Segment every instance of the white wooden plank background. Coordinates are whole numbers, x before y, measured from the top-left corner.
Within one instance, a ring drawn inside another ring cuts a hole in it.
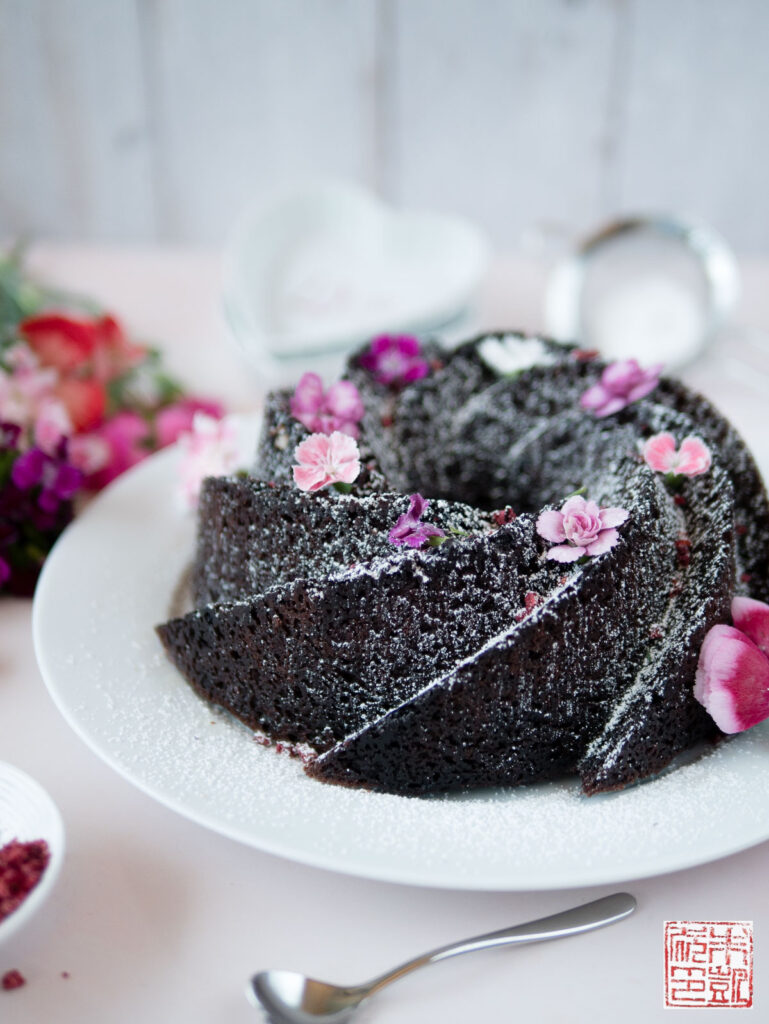
[[[328,175],[359,181],[399,204],[460,212],[478,221],[505,250],[548,230],[577,234],[619,210],[678,209],[703,217],[720,228],[740,251],[765,252],[769,249],[769,114],[769,4],[761,0],[394,0],[0,0],[0,237],[20,234],[114,241],[219,242],[242,205],[293,181]]]

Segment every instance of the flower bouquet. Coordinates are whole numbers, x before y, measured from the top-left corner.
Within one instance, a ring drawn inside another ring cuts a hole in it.
[[[181,387],[164,372],[159,352],[130,338],[116,318],[85,299],[39,286],[25,273],[18,250],[0,259],[0,590],[22,595],[31,594],[47,554],[84,496],[101,488],[154,451],[171,443],[190,428],[197,411],[219,419],[224,414],[220,403],[185,395]]]

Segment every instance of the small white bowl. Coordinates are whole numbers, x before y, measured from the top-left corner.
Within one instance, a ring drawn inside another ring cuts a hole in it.
[[[392,208],[361,187],[339,182],[317,182],[258,201],[243,213],[233,227],[225,247],[222,276],[223,304],[227,322],[243,353],[261,370],[270,359],[280,365],[297,359],[306,363],[342,353],[379,333],[432,331],[459,316],[473,299],[489,264],[489,245],[475,225],[458,217]]]
[[[0,922],[0,943],[7,939],[29,920],[46,900],[56,881],[64,856],[64,827],[59,811],[47,792],[33,778],[14,766],[0,761],[0,849],[14,839],[24,842],[42,839],[47,842],[50,852],[50,860],[39,882],[17,909]]]

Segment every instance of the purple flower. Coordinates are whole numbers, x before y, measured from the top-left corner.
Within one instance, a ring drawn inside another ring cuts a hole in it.
[[[315,373],[307,372],[300,378],[290,403],[291,415],[312,433],[331,434],[338,431],[354,438],[359,436],[358,424],[364,413],[364,408],[358,391],[355,385],[347,381],[339,381],[324,392],[321,378]]]
[[[547,551],[547,558],[566,563],[576,561],[581,557],[598,555],[612,548],[619,539],[617,527],[627,520],[629,513],[623,508],[600,508],[595,501],[586,500],[580,496],[574,496],[566,500],[560,511],[554,510],[543,511],[538,518],[536,525],[537,532],[544,539],[557,545]]]
[[[21,431],[21,429],[17,424],[8,422],[0,422],[0,448],[5,449],[16,449]]]
[[[613,362],[604,369],[600,381],[583,393],[580,400],[581,407],[591,411],[598,417],[604,417],[619,411],[628,405],[646,396],[657,386],[663,364],[656,364],[646,369],[642,368],[635,359]]]
[[[419,342],[415,337],[406,335],[396,336],[382,335],[373,340],[368,350],[362,354],[359,361],[361,366],[371,372],[379,383],[388,386],[397,387],[426,376],[429,371],[429,365],[422,355]]]
[[[11,575],[11,568],[7,561],[0,555],[0,587],[2,587],[9,579]]]
[[[32,448],[17,459],[13,466],[11,475],[13,484],[20,490],[25,491],[39,485],[41,489],[37,502],[39,507],[43,512],[52,513],[56,512],[61,502],[71,500],[83,484],[83,473],[65,461],[56,459],[37,448]]]
[[[419,494],[412,494],[410,498],[410,503],[408,511],[400,516],[390,531],[387,540],[396,547],[406,545],[413,548],[420,548],[432,537],[445,537],[445,532],[433,524],[421,522],[421,518],[426,512],[429,506],[429,501],[425,499]]]

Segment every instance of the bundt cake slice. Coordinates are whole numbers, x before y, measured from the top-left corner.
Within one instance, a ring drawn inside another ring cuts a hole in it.
[[[297,580],[242,601],[209,605],[158,627],[158,633],[171,659],[199,693],[275,739],[308,744],[322,751],[415,695],[428,681],[470,655],[526,610],[526,595],[532,587],[545,594],[559,585],[560,567],[540,563],[531,523],[512,522],[491,533],[452,540],[435,549],[371,561],[318,580]]]
[[[372,559],[392,556],[394,548],[388,541],[389,530],[410,504],[402,494],[376,493],[361,497],[329,491],[307,494],[293,485],[268,483],[249,477],[208,478],[202,486],[198,517],[198,540],[193,572],[193,595],[196,606],[224,600],[230,601],[258,594],[296,578],[315,579]],[[430,520],[443,532],[476,533],[489,529],[493,522],[486,512],[459,504],[437,500],[430,503]]]

